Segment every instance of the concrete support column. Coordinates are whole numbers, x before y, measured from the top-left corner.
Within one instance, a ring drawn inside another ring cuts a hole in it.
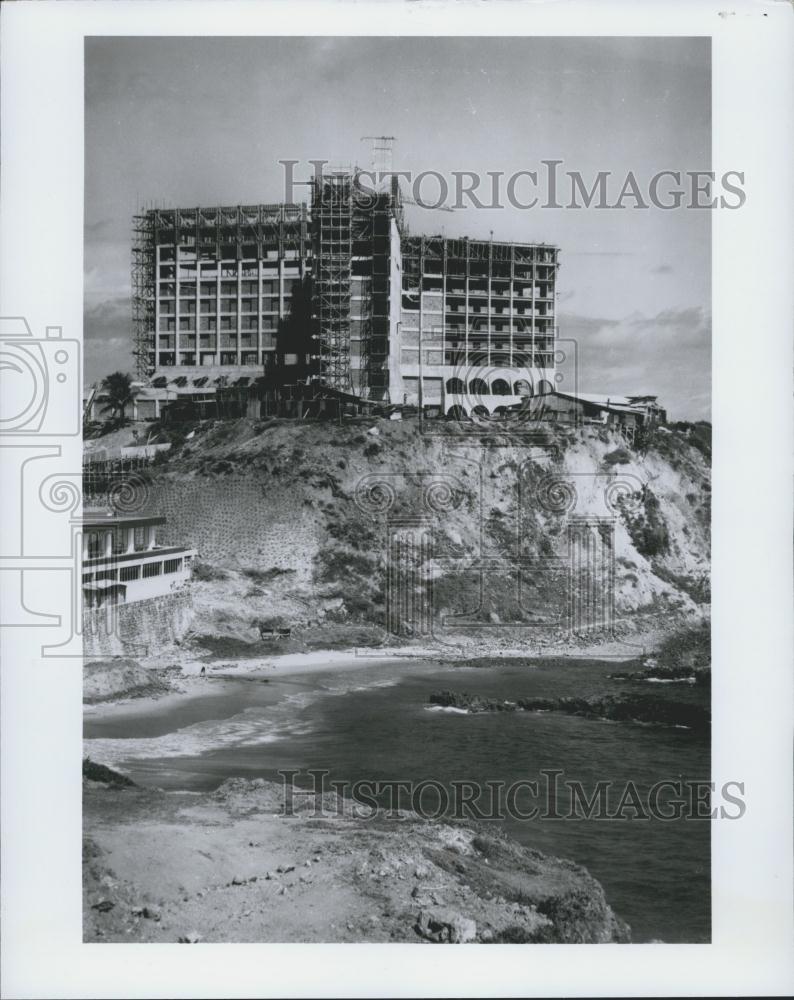
[[[84,561],[90,558],[90,537],[88,533],[84,532],[82,535],[82,557]]]
[[[126,553],[131,553],[135,551],[135,528],[127,528],[125,534],[125,549]]]
[[[104,535],[104,557],[109,560],[113,555],[113,531],[106,531]]]
[[[535,316],[536,304],[536,284],[538,277],[536,258],[538,252],[535,248],[532,255],[533,257],[531,272],[531,292],[531,366],[534,371],[538,368],[535,356],[535,350],[536,346],[535,342],[536,320]]]
[[[257,365],[263,365],[263,331],[262,298],[262,288],[263,270],[262,251],[258,253],[257,270],[257,298],[256,302],[257,320]]]
[[[244,267],[242,259],[238,256],[236,264],[237,268],[237,292],[236,290],[237,302],[236,327],[237,328],[236,339],[236,362],[239,367],[241,364],[243,330],[242,309],[242,274]],[[240,252],[238,243],[238,253]]]
[[[216,273],[215,282],[216,286],[215,297],[216,337],[215,364],[220,367],[221,359],[221,290],[222,268],[221,264],[222,256],[220,249],[220,237],[216,235]],[[220,218],[218,218],[217,226],[220,227]]]
[[[161,247],[157,244],[154,249],[155,253],[154,266],[154,338],[155,368],[159,362],[160,342],[160,313],[161,309],[160,288],[160,275]]]
[[[146,550],[153,550],[156,546],[156,535],[154,526],[148,526],[146,529]]]
[[[283,256],[279,255],[278,264],[278,294],[279,298],[278,311],[278,318],[281,319],[285,314],[285,293],[284,289],[285,273],[285,262]]]
[[[180,269],[180,251],[179,236],[177,232],[174,255],[174,356],[176,365],[180,364],[181,335],[180,326],[180,294],[181,290]]]

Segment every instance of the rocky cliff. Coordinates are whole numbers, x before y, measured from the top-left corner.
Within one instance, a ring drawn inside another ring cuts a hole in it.
[[[638,449],[601,428],[553,429],[527,435],[473,434],[453,423],[355,419],[341,425],[274,420],[209,423],[169,431],[174,446],[152,469],[143,494],[145,509],[166,515],[165,542],[199,549],[194,586],[194,636],[246,644],[259,639],[255,623],[291,625],[294,637],[315,645],[332,644],[334,629],[362,644],[382,640],[385,625],[405,638],[422,635],[427,603],[442,637],[465,635],[494,643],[507,634],[513,644],[570,633],[572,623],[581,631],[634,629],[639,622],[664,623],[702,615],[708,602],[710,499],[710,429],[707,424],[661,428]]]
[[[212,794],[180,794],[130,787],[107,769],[84,764],[85,839],[84,844],[84,941],[195,943],[199,941],[268,942],[597,943],[629,941],[630,929],[609,907],[600,884],[581,866],[514,844],[492,828],[480,831],[464,824],[426,821],[408,813],[355,818],[351,802],[309,800],[285,814],[281,786],[261,780],[229,779]],[[130,835],[145,828],[145,836]]]

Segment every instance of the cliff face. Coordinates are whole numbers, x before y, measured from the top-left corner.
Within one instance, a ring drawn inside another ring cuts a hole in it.
[[[416,423],[358,419],[341,425],[276,421],[241,421],[196,427],[190,439],[176,440],[170,454],[152,470],[147,508],[167,516],[163,541],[199,549],[194,586],[195,632],[249,641],[259,638],[254,621],[318,629],[332,624],[379,630],[391,606],[391,623],[407,635],[416,634],[417,606],[428,601],[447,634],[474,634],[490,625],[532,626],[532,635],[564,633],[573,607],[583,628],[598,627],[612,602],[619,629],[641,619],[656,622],[697,615],[708,600],[710,497],[709,447],[701,428],[660,428],[640,452],[600,428],[556,429],[528,438],[492,434],[480,440],[448,423],[426,424],[423,434]]]

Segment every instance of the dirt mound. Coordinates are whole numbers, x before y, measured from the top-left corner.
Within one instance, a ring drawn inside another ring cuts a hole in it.
[[[161,670],[147,669],[133,659],[120,657],[116,659],[91,661],[83,665],[83,702],[90,704],[125,698],[158,695],[172,690],[172,685]]]

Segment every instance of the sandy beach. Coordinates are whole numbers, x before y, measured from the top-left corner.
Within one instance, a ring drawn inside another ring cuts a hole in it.
[[[225,678],[257,677],[264,680],[309,674],[317,675],[351,671],[376,665],[412,660],[449,663],[486,659],[493,665],[542,658],[588,658],[625,662],[652,653],[670,632],[657,627],[606,642],[487,648],[472,643],[458,646],[420,645],[379,648],[358,648],[277,653],[242,658],[210,657],[187,650],[173,650],[167,676],[170,689],[133,691],[128,693],[122,688],[105,699],[95,698],[84,704],[84,714],[95,718],[166,712],[181,701],[206,695],[209,687],[220,692]],[[157,677],[163,673],[162,657],[147,657],[138,661],[139,667]]]

